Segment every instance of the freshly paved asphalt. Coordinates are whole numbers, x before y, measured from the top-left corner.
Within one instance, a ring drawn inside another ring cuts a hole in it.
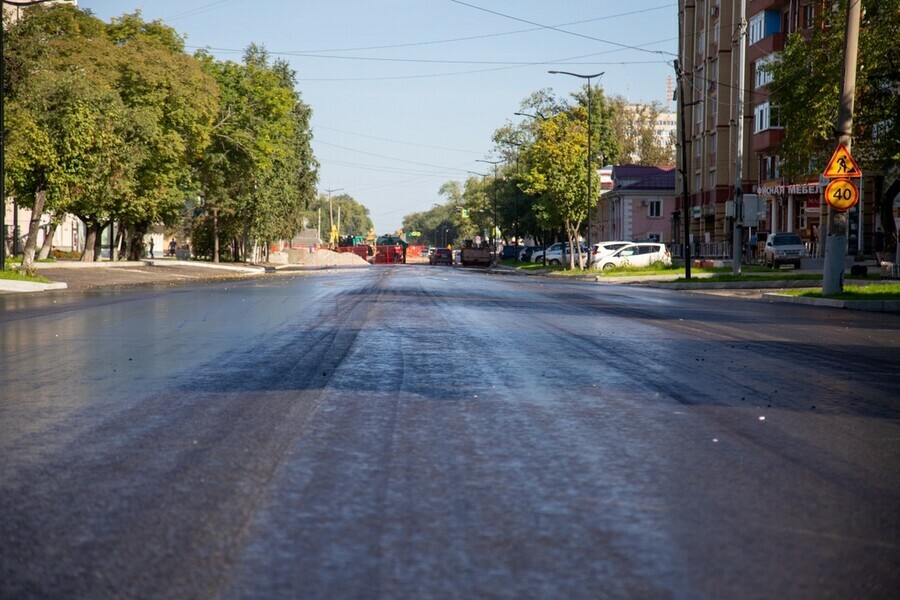
[[[78,292],[95,289],[143,286],[169,287],[228,279],[250,278],[278,273],[284,274],[308,272],[332,268],[349,268],[338,266],[263,265],[223,263],[217,264],[194,261],[163,259],[128,262],[106,262],[84,263],[77,262],[41,263],[37,265],[39,274],[50,280],[51,284],[29,283],[0,279],[0,294],[11,293],[43,292],[65,290]],[[602,282],[638,284],[765,300],[771,302],[800,304],[878,312],[900,313],[900,301],[852,301],[788,296],[777,293],[779,289],[817,287],[806,281],[779,280],[773,276],[771,281],[741,282],[703,282],[704,275],[696,276],[693,283],[670,283],[683,275],[679,273],[667,276],[649,277],[643,276],[603,277]],[[527,275],[523,272],[500,266],[491,270],[495,273]],[[590,274],[582,277],[582,281],[601,281],[599,275]]]

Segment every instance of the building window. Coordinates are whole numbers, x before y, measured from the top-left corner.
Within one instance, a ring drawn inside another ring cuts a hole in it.
[[[662,232],[648,232],[646,236],[647,240],[651,242],[662,243]]]
[[[758,88],[762,87],[770,83],[774,80],[774,75],[766,68],[777,60],[776,55],[768,55],[755,62],[754,66],[755,74],[755,87]]]
[[[648,203],[648,217],[653,218],[658,218],[662,216],[662,202],[659,200],[649,200]]]
[[[702,182],[701,173],[695,173],[694,184],[694,191],[696,192],[702,190]]]
[[[718,78],[718,60],[709,60],[706,75],[707,87],[708,91],[713,92],[715,91]]]
[[[768,101],[754,107],[754,133],[760,133],[766,130],[776,128],[782,128],[778,116],[777,106],[772,106]]]
[[[748,44],[753,45],[765,37],[765,12],[763,11],[753,16],[750,20],[748,30]]]
[[[715,189],[717,184],[716,171],[714,170],[710,170],[709,173],[709,189]]]
[[[811,28],[813,25],[813,16],[814,12],[812,4],[807,4],[802,6],[802,24],[803,28]]]
[[[751,45],[756,43],[768,36],[774,35],[780,31],[781,23],[781,12],[772,10],[774,11],[763,11],[753,16],[750,20],[748,30],[748,43]]]

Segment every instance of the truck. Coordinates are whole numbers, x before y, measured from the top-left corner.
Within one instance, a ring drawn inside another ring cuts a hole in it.
[[[493,256],[490,245],[486,243],[477,244],[472,240],[465,240],[460,256],[460,261],[463,266],[482,266],[486,267],[491,265]]]

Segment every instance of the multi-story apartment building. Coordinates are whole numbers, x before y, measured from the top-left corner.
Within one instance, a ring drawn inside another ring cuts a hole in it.
[[[769,96],[771,86],[778,85],[764,67],[777,60],[789,35],[795,32],[811,33],[820,9],[828,4],[818,0],[680,0],[680,61],[683,75],[678,85],[683,101],[683,136],[686,165],[680,143],[675,155],[679,168],[686,173],[689,192],[689,216],[692,247],[695,254],[730,256],[732,220],[726,216],[727,201],[734,198],[737,161],[741,159],[741,188],[745,194],[757,194],[763,202],[764,209],[759,226],[763,231],[793,231],[813,243],[823,222],[821,192],[817,174],[795,180],[786,178],[780,170],[779,145],[785,134],[785,126]],[[861,191],[862,201],[850,213],[849,253],[861,253],[864,249],[864,231],[874,227],[873,182],[866,180]],[[683,232],[681,209],[673,213],[673,231]],[[743,123],[742,149],[737,148],[737,127]],[[684,188],[680,174],[676,183],[677,194],[682,197]],[[742,53],[744,63],[744,81],[738,80]],[[740,52],[741,36],[745,36],[745,52]],[[683,239],[683,233],[675,233],[677,239]],[[746,11],[742,22],[742,4]]]
[[[820,191],[817,177],[793,181],[785,179],[779,169],[780,159],[776,150],[784,135],[784,124],[779,119],[777,107],[769,101],[769,88],[773,83],[772,77],[764,67],[777,59],[783,49],[786,37],[796,31],[808,31],[812,27],[817,3],[813,0],[747,0],[747,40],[746,67],[749,104],[748,108],[752,119],[748,134],[750,140],[751,164],[758,176],[752,189],[766,202],[766,226],[772,231],[796,231],[808,239],[815,237],[820,218]]]
[[[737,83],[738,57],[735,34],[740,28],[739,2],[735,0],[680,0],[680,48],[682,75],[679,84],[679,105],[683,118],[684,153],[679,146],[676,156],[679,167],[686,175],[690,194],[688,219],[690,236],[695,254],[727,256],[730,251],[731,221],[726,215],[726,201],[733,198],[737,156],[737,129],[747,116],[746,108],[741,118],[736,117],[738,94],[744,88]],[[677,210],[673,217],[673,230],[677,239],[683,239],[683,215]],[[747,191],[756,174],[748,168],[742,168],[742,188]],[[749,141],[745,135],[742,153],[745,167]],[[679,176],[676,189],[681,196],[683,186]],[[684,154],[688,157],[686,166],[681,164]]]

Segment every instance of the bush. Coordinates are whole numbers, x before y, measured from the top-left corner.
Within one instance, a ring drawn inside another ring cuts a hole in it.
[[[59,260],[78,260],[81,256],[80,252],[74,251],[64,251],[56,249],[52,249],[50,254],[54,259]]]

